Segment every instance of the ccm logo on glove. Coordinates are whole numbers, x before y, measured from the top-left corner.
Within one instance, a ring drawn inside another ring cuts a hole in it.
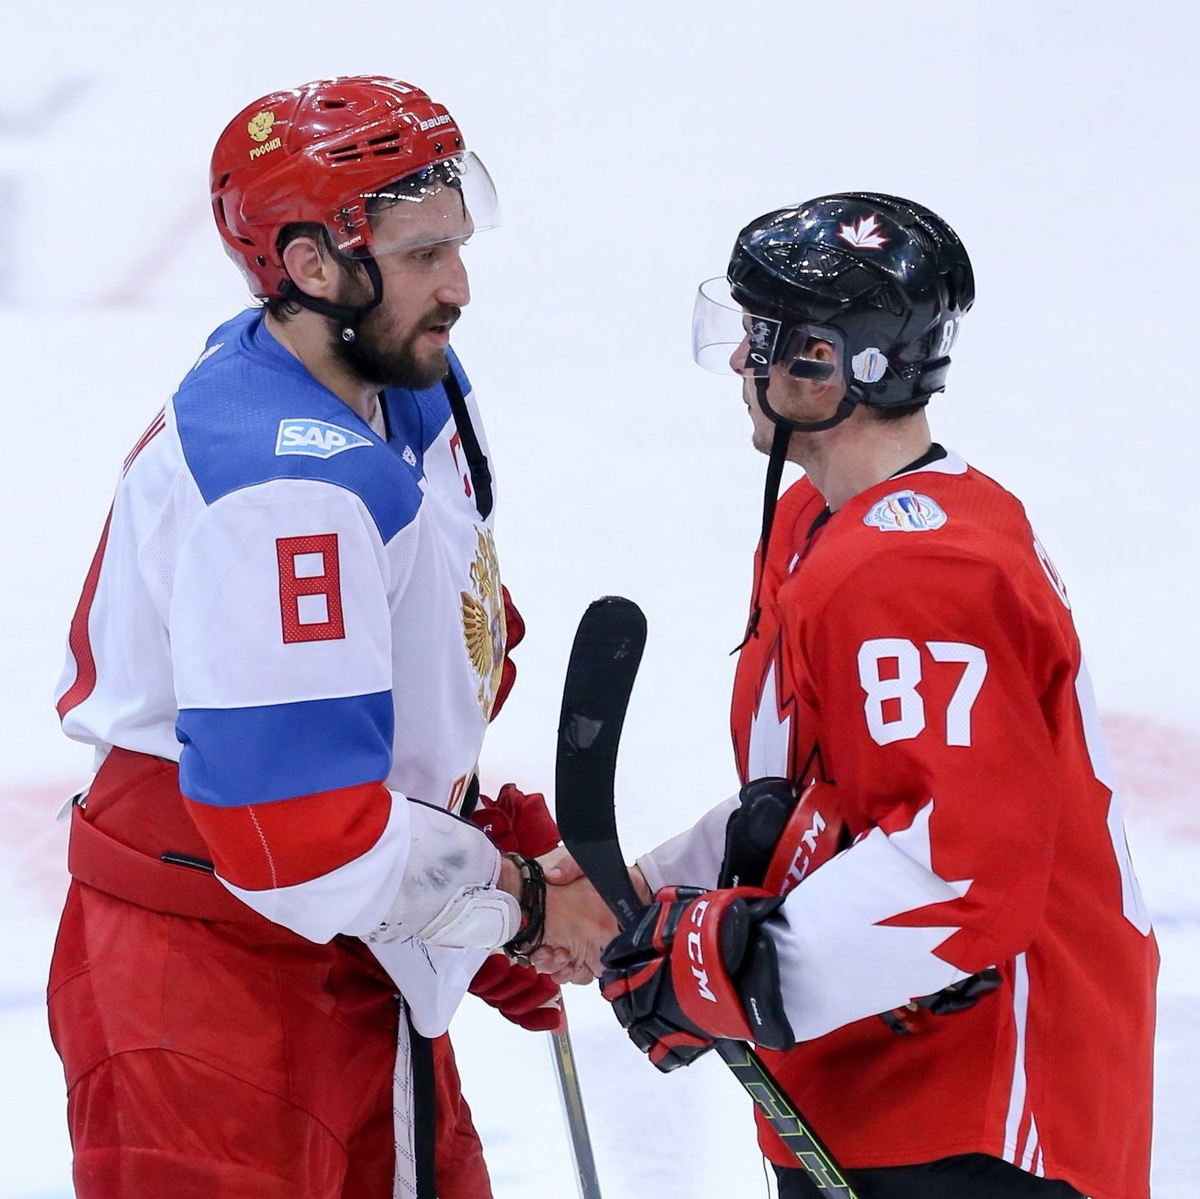
[[[768,1048],[787,1049],[796,1043],[780,995],[777,955],[766,923],[783,901],[756,888],[736,888],[711,891],[669,887],[659,891],[635,924],[625,930],[605,949],[601,991],[636,1045],[664,1072],[685,1065],[711,1048],[716,1037],[749,1040]]]
[[[708,975],[704,968],[703,948],[699,931],[690,931],[687,936],[687,955],[695,964],[691,969],[697,983],[697,993],[703,998],[713,1003],[717,1002],[716,996],[709,987]],[[709,906],[708,901],[701,899],[692,906],[690,919],[696,930],[700,929]]]
[[[827,839],[826,850],[817,861],[817,857],[821,835],[827,828],[826,822],[819,811],[813,810],[808,828],[800,832],[800,843],[794,853],[778,889],[778,894],[785,894],[802,881],[814,866],[822,864],[835,851],[836,839]]]

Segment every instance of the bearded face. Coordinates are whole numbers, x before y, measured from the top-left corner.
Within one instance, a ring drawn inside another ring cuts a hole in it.
[[[333,355],[360,378],[376,386],[421,390],[432,386],[446,376],[448,369],[447,351],[450,330],[461,314],[461,308],[453,304],[435,303],[431,309],[406,322],[389,302],[389,289],[385,283],[384,302],[365,315],[356,328],[354,341],[344,341],[338,328],[331,329],[330,346]]]

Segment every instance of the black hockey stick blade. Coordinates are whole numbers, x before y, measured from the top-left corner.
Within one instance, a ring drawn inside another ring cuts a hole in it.
[[[638,605],[623,597],[606,597],[591,603],[580,620],[568,665],[558,732],[555,815],[563,843],[624,928],[635,922],[645,907],[630,879],[617,833],[615,811],[615,774],[620,735],[646,638],[646,620]],[[827,1148],[796,1109],[754,1050],[740,1041],[717,1040],[716,1050],[795,1157],[821,1195],[831,1199],[858,1199]]]
[[[615,821],[614,787],[617,753],[625,715],[645,643],[647,622],[636,602],[612,595],[590,603],[578,626],[567,669],[558,734],[556,777],[556,819],[564,844],[624,927],[643,909],[622,859]]]

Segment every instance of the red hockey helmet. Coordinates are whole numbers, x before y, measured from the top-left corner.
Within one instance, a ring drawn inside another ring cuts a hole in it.
[[[483,164],[466,150],[462,134],[448,111],[417,87],[398,80],[376,76],[352,76],[312,82],[293,90],[273,93],[250,104],[230,122],[217,141],[211,164],[211,196],[215,219],[228,254],[240,268],[257,298],[278,297],[288,276],[277,247],[280,232],[290,223],[311,222],[325,226],[339,252],[367,256],[374,248],[367,201],[394,182],[441,163],[451,164],[456,176],[473,185],[462,187],[466,203],[472,190],[482,198],[471,213],[475,230],[492,226],[498,221],[494,190]]]

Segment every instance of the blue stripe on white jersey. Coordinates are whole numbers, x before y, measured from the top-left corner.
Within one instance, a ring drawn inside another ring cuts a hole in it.
[[[360,446],[322,458],[310,453],[278,453],[282,422],[324,422],[380,448],[385,443],[344,403],[319,383],[267,330],[260,311],[251,310],[220,327],[213,335],[204,354],[179,387],[173,402],[179,438],[187,464],[206,503],[210,504],[232,491],[281,478],[303,478],[333,483],[357,494],[371,513],[385,543],[412,520],[420,506],[424,454],[452,418],[442,384],[420,391],[387,390],[383,395],[390,427],[388,464],[381,466],[378,455]],[[470,384],[451,350],[451,366],[466,392]]]
[[[179,714],[175,731],[184,748],[180,761],[180,789],[192,800],[224,808],[283,800],[385,779],[391,765],[394,716],[390,692],[376,694],[237,709],[183,709]]]

